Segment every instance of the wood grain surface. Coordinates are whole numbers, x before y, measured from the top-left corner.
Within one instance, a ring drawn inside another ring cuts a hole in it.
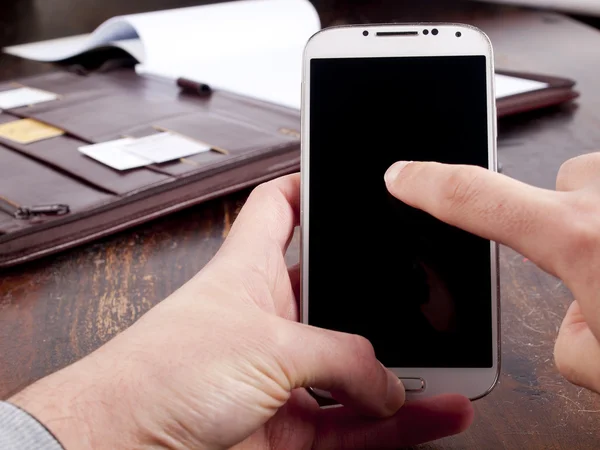
[[[98,242],[0,273],[0,398],[5,398],[37,379],[79,359],[137,320],[143,313],[170,294],[204,266],[216,252],[249,193],[245,191],[173,215]],[[429,20],[457,21],[476,24],[489,34],[495,47],[498,68],[545,73],[574,78],[582,95],[576,104],[501,120],[499,137],[499,158],[508,176],[551,189],[560,164],[570,157],[600,148],[600,33],[588,26],[558,14],[453,1],[329,1],[315,2],[325,25],[341,23]],[[502,330],[502,375],[498,387],[488,396],[475,402],[476,420],[469,432],[419,447],[429,449],[597,449],[600,438],[600,397],[569,384],[559,376],[553,364],[552,349],[560,322],[572,296],[560,281],[540,271],[532,263],[510,249],[501,248]],[[111,15],[200,3],[186,0],[119,1],[71,0],[37,1],[31,0],[5,1],[0,4],[0,46],[90,31]],[[33,63],[2,55],[0,59],[0,79],[54,70],[50,65]],[[291,263],[298,260],[298,239],[294,239],[288,256]]]

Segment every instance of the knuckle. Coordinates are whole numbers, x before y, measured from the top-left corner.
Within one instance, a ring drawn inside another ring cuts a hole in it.
[[[593,249],[596,245],[598,240],[598,230],[596,226],[592,225],[591,221],[579,219],[571,222],[570,229],[567,238],[567,245],[574,252],[578,254],[584,254],[589,250]]]
[[[273,316],[270,320],[260,324],[261,332],[267,342],[269,342],[275,356],[284,356],[289,354],[297,344],[296,339],[297,332],[296,327],[297,323],[289,327],[287,323],[281,321],[279,317]]]
[[[560,227],[563,231],[562,260],[566,270],[581,266],[581,263],[587,264],[592,260],[600,256],[600,209],[594,204],[590,205],[587,199],[578,199],[574,202],[571,202],[561,215],[562,226]]]
[[[363,361],[375,358],[375,353],[374,348],[370,341],[364,337],[359,335],[353,334],[349,334],[345,336],[345,337],[348,348],[351,348],[356,355],[357,358]]]
[[[556,189],[561,191],[575,189],[583,187],[593,179],[600,176],[600,152],[595,152],[577,156],[566,161],[560,166],[557,176],[556,183]]]
[[[470,166],[457,166],[452,168],[450,172],[441,187],[443,196],[445,203],[449,209],[461,209],[467,204],[471,203],[479,194],[481,188],[480,183],[481,172],[478,167]]]
[[[262,335],[261,343],[253,343],[255,350],[261,354],[260,365],[269,368],[262,371],[265,375],[268,373],[271,380],[275,381],[277,385],[283,387],[287,390],[291,390],[300,371],[294,364],[293,359],[288,356],[293,353],[297,344],[297,335],[294,328],[288,326],[273,316],[272,320],[266,320],[260,324],[259,329],[256,330],[257,335]]]
[[[276,225],[283,223],[291,217],[294,217],[294,213],[282,190],[278,180],[273,180],[268,182],[261,184],[254,188],[249,197],[248,202],[260,204],[260,209],[256,210],[262,214],[268,214],[272,219],[269,223]]]
[[[378,396],[385,396],[387,388],[387,378],[381,364],[377,359],[374,348],[371,342],[363,336],[352,334],[346,337],[348,343],[347,350],[354,364],[354,376],[357,380],[356,383],[369,383],[373,391],[373,395]]]

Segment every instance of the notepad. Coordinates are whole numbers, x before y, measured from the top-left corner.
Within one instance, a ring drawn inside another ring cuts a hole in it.
[[[48,62],[65,60],[99,47],[111,46],[120,48],[130,53],[140,63],[135,70],[173,78],[183,77],[209,84],[212,88],[225,90],[289,107],[299,109],[301,101],[300,87],[303,49],[310,36],[320,30],[319,16],[309,0],[240,0],[214,4],[114,17],[105,22],[90,34],[4,48],[4,52],[29,59]]]
[[[221,3],[114,17],[101,25],[91,34],[57,39],[43,42],[7,47],[3,51],[17,56],[40,61],[61,61],[102,46],[115,46],[128,52],[139,62],[135,69],[138,74],[145,75],[149,74],[174,79],[181,77],[208,84],[214,89],[227,91],[300,110],[303,50],[309,38],[321,28],[319,16],[309,0],[238,0]],[[543,89],[548,84],[532,80],[496,75],[496,99]]]

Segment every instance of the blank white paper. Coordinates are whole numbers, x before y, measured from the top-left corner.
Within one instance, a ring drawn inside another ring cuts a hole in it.
[[[303,50],[309,38],[321,28],[318,14],[308,0],[246,0],[185,9],[187,14],[181,14],[184,10],[165,11],[160,14],[149,13],[130,17],[130,21],[138,31],[146,50],[142,71],[170,77],[183,77],[208,84],[215,89],[220,89],[298,109],[301,103],[301,83]]]
[[[478,0],[481,1],[496,3],[503,3],[515,5],[529,6],[534,7],[548,9],[554,9],[573,13],[586,14],[600,15],[600,1],[596,0]]]
[[[320,29],[319,16],[309,0],[239,0],[222,3],[114,17],[101,25],[91,34],[5,48],[4,52],[29,59],[44,61],[59,61],[95,48],[105,46],[116,46],[128,51],[145,67],[141,70],[175,78],[183,76],[221,89],[299,109],[302,58],[304,46],[310,37]]]
[[[496,95],[496,99],[538,90],[548,87],[547,83],[537,81],[497,74],[496,73],[495,83]]]
[[[84,53],[97,48],[108,47],[115,47],[120,48],[132,55],[137,60],[143,62],[145,58],[144,46],[136,34],[132,34],[131,38],[115,41],[111,39],[104,41],[95,38],[93,34],[83,34],[68,37],[7,47],[3,48],[3,52],[16,56],[27,59],[44,62],[50,62],[61,61]]]
[[[299,110],[301,102],[302,55],[304,47],[309,38],[320,29],[319,17],[309,0],[240,0],[229,2],[115,17],[107,21],[91,34],[5,48],[6,52],[29,59],[48,61],[64,59],[100,46],[117,46],[131,53],[140,63],[135,69],[141,74],[153,74],[174,79],[182,77],[209,84],[213,89],[220,89],[293,108]],[[546,83],[496,75],[497,99],[546,87]]]

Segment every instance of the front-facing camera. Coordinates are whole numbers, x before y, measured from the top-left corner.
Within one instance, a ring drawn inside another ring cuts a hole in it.
[[[362,34],[364,35],[362,36],[368,36],[369,34],[370,33],[366,30],[364,30]]]

